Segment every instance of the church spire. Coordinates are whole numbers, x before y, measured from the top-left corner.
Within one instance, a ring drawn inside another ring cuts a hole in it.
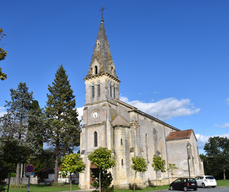
[[[107,73],[115,78],[119,79],[118,78],[116,74],[115,67],[111,54],[111,53],[105,30],[103,16],[103,10],[106,9],[102,7],[101,12],[102,10],[102,17],[100,26],[93,52],[91,60],[90,65],[87,76],[85,78],[91,77],[98,74],[99,75],[100,74]]]

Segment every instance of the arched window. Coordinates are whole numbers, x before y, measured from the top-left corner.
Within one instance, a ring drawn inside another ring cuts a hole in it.
[[[113,76],[113,67],[111,67],[111,73]]]
[[[95,74],[98,74],[98,68],[99,67],[95,66]]]
[[[113,88],[114,88],[113,95],[114,93],[114,99],[115,97],[115,84]]]
[[[123,167],[123,159],[121,159],[121,164]]]
[[[95,130],[94,135],[94,147],[97,147],[97,132]]]
[[[122,140],[121,138],[121,145],[123,145]]]
[[[100,82],[98,82],[97,87],[97,97],[100,97]]]
[[[112,85],[110,83],[110,97],[112,97]]]
[[[92,84],[92,98],[94,98],[94,92],[95,92],[94,88],[94,84]]]

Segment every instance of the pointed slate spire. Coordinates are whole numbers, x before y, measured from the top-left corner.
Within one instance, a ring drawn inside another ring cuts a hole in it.
[[[94,48],[91,60],[89,69],[86,78],[94,75],[101,74],[105,72],[109,73],[111,75],[116,78],[117,78],[116,72],[115,70],[115,66],[112,58],[111,53],[104,26],[104,21],[102,17],[99,30]],[[95,66],[97,66],[98,73],[94,71]]]

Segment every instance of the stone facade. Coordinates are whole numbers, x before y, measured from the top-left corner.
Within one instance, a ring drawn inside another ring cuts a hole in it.
[[[80,140],[81,156],[86,164],[86,168],[84,173],[80,173],[79,185],[81,189],[87,189],[91,187],[91,179],[90,174],[93,167],[87,157],[92,152],[99,147],[106,147],[112,151],[116,162],[116,166],[110,170],[113,176],[113,183],[116,188],[128,188],[133,184],[134,178],[134,171],[131,169],[132,157],[141,156],[145,158],[148,164],[148,170],[144,173],[137,173],[136,182],[139,187],[145,187],[156,183],[156,173],[152,167],[152,160],[154,154],[162,157],[166,162],[166,168],[169,163],[174,164],[179,168],[174,171],[174,177],[188,176],[190,171],[190,176],[194,176],[204,174],[203,165],[198,153],[197,142],[194,132],[191,130],[184,132],[158,119],[143,112],[119,99],[119,87],[120,81],[117,76],[114,63],[112,59],[108,41],[106,35],[103,20],[101,20],[101,24],[99,30],[90,65],[87,76],[85,77],[86,95],[83,116],[83,125]],[[157,175],[160,184],[166,184],[170,182],[172,178],[169,172],[162,173],[158,172]]]

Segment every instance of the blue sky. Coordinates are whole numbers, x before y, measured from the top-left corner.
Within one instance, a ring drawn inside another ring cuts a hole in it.
[[[51,0],[47,1],[41,0],[10,0],[1,2],[0,26],[7,35],[2,41],[3,47],[8,53],[6,59],[0,62],[0,66],[8,76],[7,80],[0,82],[0,115],[5,114],[5,100],[10,101],[10,88],[17,89],[19,82],[25,82],[34,95],[34,99],[38,100],[41,107],[45,107],[47,99],[48,87],[53,81],[58,67],[63,64],[76,98],[76,103],[80,113],[84,104],[85,96],[84,78],[88,70],[101,19],[101,6],[107,7],[104,11],[104,23],[111,51],[117,74],[121,82],[120,87],[121,99],[156,117],[182,130],[193,129],[198,139],[198,144],[201,153],[205,142],[211,136],[229,136],[229,94],[228,83],[229,61],[229,1],[196,0],[188,1],[180,0],[134,1],[110,1],[91,0],[86,1],[72,0],[65,1],[59,0]]]

